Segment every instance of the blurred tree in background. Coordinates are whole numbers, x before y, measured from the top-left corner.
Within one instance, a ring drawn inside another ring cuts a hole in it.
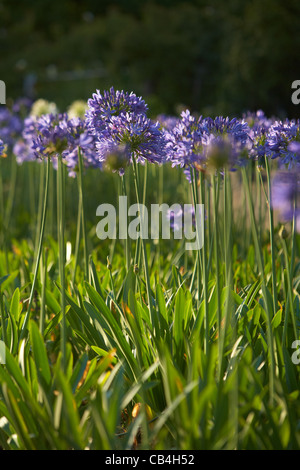
[[[101,90],[113,86],[142,95],[149,104],[152,113],[176,113],[182,107],[188,107],[205,115],[225,114],[229,115],[240,114],[246,110],[263,109],[268,115],[299,117],[299,109],[291,101],[291,83],[300,77],[299,55],[300,45],[300,0],[229,0],[225,2],[221,0],[92,0],[78,1],[36,0],[30,3],[19,0],[1,0],[0,5],[0,41],[1,55],[0,78],[6,82],[8,96],[14,98],[24,95],[30,95],[35,99],[40,97],[55,101],[63,111],[75,99],[88,99],[97,88]]]

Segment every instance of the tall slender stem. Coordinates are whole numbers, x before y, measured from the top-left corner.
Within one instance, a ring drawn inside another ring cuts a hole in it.
[[[21,330],[20,335],[19,342],[24,337],[26,332],[33,300],[35,289],[38,273],[42,251],[43,242],[45,229],[47,210],[48,195],[49,183],[50,161],[50,157],[48,156],[47,162],[46,179],[44,197],[43,211],[42,215],[41,228],[38,248],[38,252],[36,258],[36,262],[33,281],[30,296],[27,310]]]
[[[274,389],[275,367],[274,347],[272,331],[271,316],[272,308],[269,302],[269,295],[268,295],[265,277],[264,268],[263,258],[258,238],[257,230],[250,190],[247,176],[245,168],[242,168],[243,181],[246,192],[250,214],[252,233],[253,238],[255,247],[258,266],[262,280],[262,289],[264,301],[265,308],[267,316],[267,339],[268,345],[269,367],[269,378],[270,400],[271,405],[274,399]]]
[[[199,306],[201,295],[200,296],[201,284],[201,274],[202,270],[201,261],[201,255],[200,250],[197,250],[195,260],[195,266],[191,284],[190,289],[191,291],[194,283],[194,278],[197,272],[197,284],[198,300],[198,304]],[[196,170],[191,167],[190,170],[191,177],[191,181],[192,199],[195,210],[196,210],[197,204],[199,203],[197,185],[197,175]]]
[[[5,312],[3,298],[3,294],[0,286],[0,306],[1,318],[2,330],[2,334],[3,342],[7,345],[6,329],[5,316]]]
[[[41,257],[41,282],[42,286],[41,301],[40,322],[40,331],[42,335],[44,333],[45,321],[46,307],[45,303],[46,293],[47,271],[47,266],[48,250],[47,247],[44,251],[44,256]]]
[[[126,267],[128,273],[130,266],[131,251],[130,248],[130,241],[127,236],[125,240],[125,249]],[[121,180],[122,188],[122,192],[123,196],[127,196],[127,191],[126,186],[125,175],[122,175]]]
[[[79,175],[79,188],[81,201],[82,219],[82,228],[84,249],[85,271],[85,275],[87,282],[89,277],[88,255],[87,237],[86,228],[85,209],[84,205],[83,172],[83,161],[82,154],[79,146],[78,149],[78,153]]]
[[[204,350],[207,355],[209,344],[209,322],[208,299],[208,283],[207,260],[207,242],[205,226],[205,222],[203,221],[201,222],[204,223],[203,238],[203,245],[201,249],[199,247],[199,258],[200,256],[200,250],[202,250],[202,264],[203,282],[204,304],[204,311],[205,333],[205,339]],[[200,190],[201,202],[206,208],[205,187],[205,181],[203,172],[200,172]]]
[[[16,159],[12,154],[11,157],[11,174],[9,192],[7,200],[7,203],[5,217],[5,224],[7,230],[8,228],[10,223],[12,212],[15,193],[16,188],[17,174],[17,163]]]
[[[45,168],[44,164],[40,164],[39,166],[40,174],[39,193],[38,210],[36,228],[35,249],[35,253],[37,253],[38,241],[39,243],[39,237],[41,225],[43,205],[43,187]]]
[[[287,277],[288,297],[289,302],[285,303],[290,305],[287,309],[286,314],[287,316],[289,311],[292,322],[294,334],[296,341],[298,338],[297,333],[296,322],[294,312],[293,292],[292,289],[292,281],[289,264],[289,260],[287,246],[286,241],[283,237],[282,241],[283,249],[285,260]]]
[[[150,279],[149,274],[147,254],[145,241],[143,235],[143,219],[141,222],[141,232],[140,236],[143,256],[145,274],[146,282],[146,286],[149,305],[150,316],[153,324],[155,324],[154,319],[154,310],[152,298],[151,293]],[[135,184],[137,202],[140,207],[140,192],[139,181],[137,171],[137,164],[135,158],[132,158],[133,164],[133,169]],[[140,214],[141,218],[143,218],[144,214]],[[144,190],[144,198],[145,196],[145,188]]]
[[[268,190],[268,198],[267,202],[269,214],[270,234],[271,251],[272,267],[272,285],[273,305],[274,315],[278,309],[277,290],[276,267],[275,247],[274,234],[274,230],[273,211],[271,201],[272,201],[271,188],[270,170],[269,163],[267,156],[265,158],[267,178]]]
[[[219,364],[219,369],[221,365],[221,360],[222,354],[220,337],[221,327],[221,309],[220,288],[220,284],[219,257],[220,259],[219,252],[218,215],[218,207],[217,188],[219,188],[219,173],[216,175],[212,175],[212,195],[213,199],[214,221],[214,225],[213,229],[214,237],[214,256],[215,260],[216,280],[217,309],[217,318],[219,341],[218,340]]]
[[[231,293],[232,289],[232,239],[232,204],[230,180],[227,169],[225,167],[224,172],[224,225],[223,229],[224,237],[224,249],[225,271],[225,275],[227,291],[227,294],[225,306],[224,325],[220,332],[220,340],[219,351],[221,351],[219,369],[219,377],[220,383],[223,379],[225,364],[225,342],[229,317],[232,310],[232,297]]]
[[[72,279],[73,286],[74,285],[76,277],[76,272],[78,264],[79,255],[80,241],[81,229],[82,209],[82,200],[80,196],[80,192],[79,190],[78,207],[77,222],[76,237],[74,255],[75,260],[74,263],[74,269]],[[78,180],[78,188],[79,186],[79,178]]]
[[[62,157],[60,154],[58,157],[57,180],[57,222],[58,234],[59,256],[59,270],[61,289],[61,309],[62,313],[61,336],[61,343],[62,365],[63,371],[67,370],[66,369],[66,327],[65,304],[65,253],[64,230],[65,221],[64,216],[65,210],[64,187],[64,181],[63,166]]]

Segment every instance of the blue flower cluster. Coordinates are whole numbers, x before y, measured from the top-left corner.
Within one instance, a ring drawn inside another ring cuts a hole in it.
[[[160,114],[155,121],[147,117],[148,107],[144,100],[135,94],[116,90],[113,87],[101,94],[98,89],[87,102],[85,117],[70,117],[67,113],[49,112],[40,116],[29,115],[30,105],[25,99],[15,103],[11,109],[0,108],[0,138],[8,149],[12,149],[19,163],[29,160],[40,159],[49,155],[56,167],[57,154],[61,154],[71,176],[75,176],[78,165],[78,148],[82,153],[85,167],[104,168],[124,173],[125,169],[134,159],[143,165],[147,161],[158,164],[168,163],[182,168],[187,178],[191,181],[191,170],[207,172],[222,172],[225,167],[233,171],[253,160],[263,164],[265,159],[276,160],[278,169],[273,181],[272,192],[272,204],[275,209],[279,209],[283,221],[290,220],[294,212],[300,181],[300,120],[291,120],[279,121],[274,118],[269,118],[260,110],[255,113],[244,113],[241,118],[217,116],[216,118],[197,116],[186,110],[177,117]]]
[[[267,144],[268,148],[267,149],[268,155],[271,155],[272,158],[279,158],[279,166],[288,165],[288,168],[294,168],[299,166],[300,161],[299,156],[299,152],[293,150],[293,146],[294,145],[290,146],[294,141],[299,142],[300,138],[300,121],[291,120],[287,120],[283,122],[275,122],[270,128],[268,134]]]
[[[172,166],[178,165],[182,167],[191,166],[197,168],[202,167],[204,170],[211,166],[217,168],[222,168],[227,165],[233,168],[236,164],[240,164],[240,158],[243,154],[243,150],[250,144],[250,130],[248,124],[243,120],[241,121],[235,118],[231,119],[220,116],[213,119],[209,117],[204,119],[202,116],[195,118],[188,110],[181,113],[181,119],[176,122],[173,128],[169,125],[168,127],[164,127],[164,134],[167,141],[167,147],[168,151],[167,160],[171,162]],[[188,168],[185,174],[189,174]]]
[[[96,134],[100,133],[105,130],[110,121],[113,116],[117,116],[128,113],[131,115],[147,115],[148,107],[145,102],[141,97],[137,97],[132,91],[131,93],[115,90],[112,86],[109,91],[104,91],[102,95],[99,90],[93,94],[92,98],[88,100],[88,110],[86,114],[87,127],[90,129]]]
[[[14,146],[14,152],[19,163],[30,160],[39,159],[50,156],[53,161],[55,168],[58,154],[61,154],[67,166],[70,176],[75,176],[78,165],[78,147],[81,151],[83,156],[84,165],[101,168],[101,162],[97,159],[95,147],[95,137],[88,131],[85,121],[80,118],[75,118],[69,119],[66,113],[61,114],[46,114],[39,117],[31,116],[24,120],[24,127],[22,135],[23,139],[16,142]]]
[[[6,145],[10,148],[12,148],[14,143],[17,138],[21,135],[23,127],[23,121],[20,115],[7,107],[0,107],[0,137]]]
[[[137,96],[133,93],[128,93],[116,91],[112,87],[109,91],[105,91],[102,96],[99,91],[93,95],[93,99],[88,100],[88,110],[86,114],[86,119],[87,127],[96,139],[97,154],[100,162],[112,169],[123,173],[126,166],[134,157],[138,163],[143,163],[147,160],[153,163],[162,163],[166,157],[166,143],[159,122],[153,122],[147,115],[148,107],[142,98]]]

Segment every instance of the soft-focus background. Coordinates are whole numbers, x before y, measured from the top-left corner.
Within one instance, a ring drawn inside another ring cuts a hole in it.
[[[87,0],[83,1],[59,0],[36,0],[32,2],[21,0],[1,0],[0,5],[0,48],[1,52],[0,79],[6,82],[8,99],[24,96],[54,100],[62,110],[76,99],[88,99],[97,88],[101,90],[112,86],[142,95],[148,103],[152,115],[163,113],[175,114],[185,106],[204,115],[240,115],[247,110],[263,109],[266,114],[292,118],[299,117],[299,108],[291,103],[291,83],[300,77],[299,55],[300,47],[300,0],[147,0]]]

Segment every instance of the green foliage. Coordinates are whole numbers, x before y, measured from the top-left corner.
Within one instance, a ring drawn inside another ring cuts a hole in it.
[[[84,180],[88,226],[89,258],[87,277],[85,271],[84,246],[80,245],[77,270],[73,250],[65,263],[65,311],[62,310],[58,244],[55,236],[56,228],[55,206],[49,204],[44,244],[47,255],[42,258],[28,315],[29,298],[32,289],[36,252],[33,241],[36,235],[35,222],[22,237],[15,216],[21,208],[13,205],[11,230],[15,237],[8,236],[0,251],[0,336],[6,344],[6,364],[0,364],[0,446],[4,449],[182,449],[300,449],[300,407],[299,403],[300,365],[292,361],[293,343],[300,326],[298,234],[296,238],[294,269],[287,273],[293,250],[293,237],[288,236],[283,248],[278,232],[274,232],[274,248],[279,259],[285,259],[286,264],[276,263],[275,279],[278,307],[274,312],[271,294],[274,290],[268,232],[263,225],[258,235],[254,206],[254,192],[250,191],[248,170],[244,171],[244,181],[249,207],[244,208],[246,225],[240,225],[238,202],[240,193],[228,197],[228,191],[242,191],[242,186],[229,184],[238,174],[227,175],[219,188],[220,199],[231,206],[218,205],[216,214],[207,207],[213,235],[206,238],[206,257],[202,256],[197,280],[198,252],[185,252],[182,240],[146,241],[146,249],[150,287],[146,281],[145,268],[134,266],[136,242],[129,240],[129,269],[127,269],[124,241],[99,241],[94,234],[96,208],[100,202],[116,202],[118,194],[116,181],[120,176],[86,172]],[[155,201],[159,176],[163,176],[163,195],[166,202],[174,202],[174,191],[179,201],[187,202],[191,188],[178,168],[145,166],[141,172],[149,171],[146,204]],[[78,194],[73,190],[77,182],[68,178],[66,189],[66,240],[73,247]],[[29,186],[20,194],[33,223],[37,215],[30,209]],[[126,174],[130,197],[134,201],[133,176],[131,169]],[[18,167],[18,178],[25,178],[29,166]],[[9,181],[8,168],[4,166],[3,181]],[[65,358],[62,355],[62,335],[66,342]],[[207,259],[207,280],[201,273]],[[204,191],[211,192],[211,185],[205,184]],[[33,171],[40,164],[31,162]],[[17,186],[16,201],[21,199]],[[217,233],[218,245],[213,249]],[[140,182],[147,181],[142,173]],[[149,294],[153,302],[150,310]]]

